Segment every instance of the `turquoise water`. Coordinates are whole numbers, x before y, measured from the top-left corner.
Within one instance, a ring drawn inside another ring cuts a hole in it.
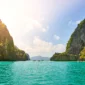
[[[42,61],[41,62],[35,61],[26,61],[24,62],[0,62],[0,85],[85,85],[85,62],[54,62],[46,61],[48,62]]]

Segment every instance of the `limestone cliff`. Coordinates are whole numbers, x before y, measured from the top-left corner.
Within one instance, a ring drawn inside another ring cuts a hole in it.
[[[7,61],[12,60],[28,60],[28,58],[25,52],[19,49],[15,46],[14,45],[13,39],[10,34],[8,30],[7,29],[6,25],[0,20],[0,60],[2,61],[9,60]]]
[[[71,36],[67,44],[66,50],[63,56],[63,53],[59,53],[58,55],[56,52],[51,59],[51,60],[85,60],[85,55],[84,54],[85,54],[84,46],[85,47],[85,19],[78,24],[77,28],[75,30]],[[71,56],[71,55],[73,55]],[[62,55],[62,56],[61,56]],[[82,55],[83,55],[83,56]],[[60,56],[60,57],[59,57]],[[82,56],[82,57],[81,57]]]

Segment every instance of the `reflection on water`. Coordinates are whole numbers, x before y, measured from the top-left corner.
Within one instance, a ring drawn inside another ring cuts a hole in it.
[[[30,61],[26,61],[24,62],[0,62],[0,85],[85,85],[85,62],[54,62],[46,61],[48,62],[43,61],[39,62],[35,61],[36,62]]]

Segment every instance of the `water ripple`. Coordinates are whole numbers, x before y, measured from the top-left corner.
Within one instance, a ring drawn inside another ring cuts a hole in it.
[[[0,85],[85,85],[85,62],[54,62],[46,61],[48,62],[42,61],[41,62],[35,61],[28,61],[24,62],[24,61],[22,62],[0,62]]]

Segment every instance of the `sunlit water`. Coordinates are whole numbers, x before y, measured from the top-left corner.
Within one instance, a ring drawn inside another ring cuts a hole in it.
[[[85,62],[59,62],[43,61],[37,62],[39,61],[26,61],[24,62],[0,62],[0,85],[85,85]]]

